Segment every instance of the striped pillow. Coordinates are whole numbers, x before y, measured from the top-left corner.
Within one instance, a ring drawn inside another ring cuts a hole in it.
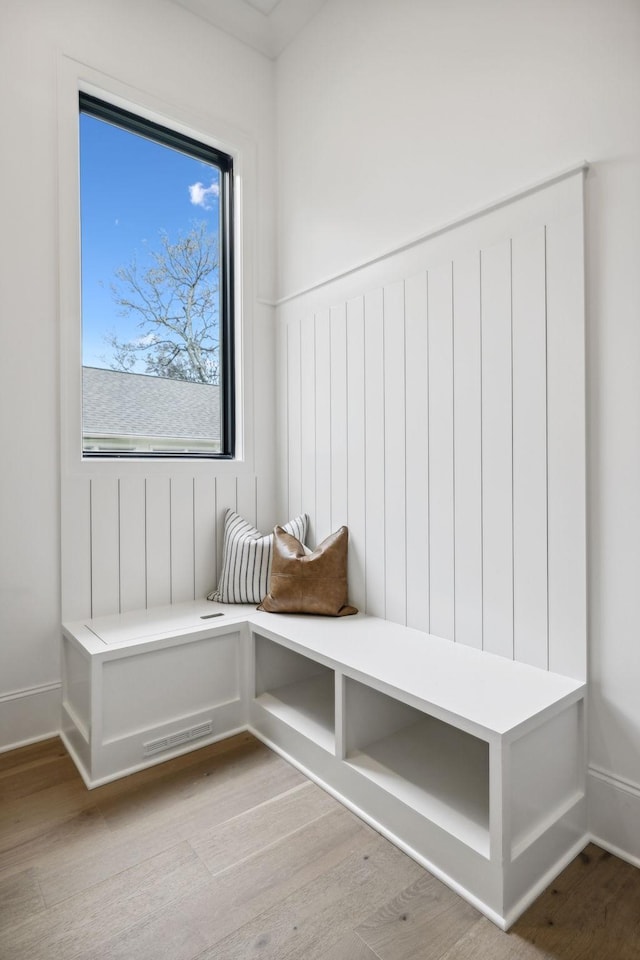
[[[222,570],[217,589],[207,596],[209,600],[226,603],[259,603],[268,592],[273,544],[273,534],[264,535],[232,510],[228,509],[225,516]],[[308,516],[304,513],[284,525],[284,529],[303,543],[306,539],[308,524]]]

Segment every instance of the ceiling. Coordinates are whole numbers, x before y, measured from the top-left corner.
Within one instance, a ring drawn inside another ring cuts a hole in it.
[[[250,5],[264,14],[267,15],[271,14],[273,10],[281,0],[246,0]]]
[[[313,17],[327,0],[173,0],[179,5],[227,32],[271,58],[275,59]]]

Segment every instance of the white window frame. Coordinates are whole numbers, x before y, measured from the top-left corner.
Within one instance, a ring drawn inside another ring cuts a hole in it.
[[[248,412],[253,410],[253,328],[252,305],[254,301],[252,250],[245,238],[255,235],[256,146],[246,135],[216,117],[194,113],[193,109],[166,103],[151,94],[108,76],[65,55],[61,55],[58,69],[59,307],[60,345],[61,465],[65,476],[121,476],[125,474],[210,476],[241,475],[254,472],[254,443],[253,424]],[[234,300],[235,456],[231,459],[165,458],[158,460],[148,458],[84,457],[82,431],[82,370],[80,196],[79,167],[79,116],[78,99],[81,90],[223,151],[234,159]]]

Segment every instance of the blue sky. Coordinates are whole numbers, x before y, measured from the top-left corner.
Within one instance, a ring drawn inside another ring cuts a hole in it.
[[[129,265],[135,256],[140,272],[150,264],[149,250],[158,249],[160,233],[165,230],[173,242],[189,231],[192,222],[206,220],[211,231],[219,234],[219,170],[215,167],[86,114],[80,114],[81,162],[82,297],[83,319],[83,365],[108,367],[108,348],[103,339],[105,332],[117,329],[120,339],[134,338],[138,333],[135,319],[122,319],[112,296],[111,287],[117,267]]]

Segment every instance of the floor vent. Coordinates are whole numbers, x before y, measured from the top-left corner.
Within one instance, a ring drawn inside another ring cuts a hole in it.
[[[143,744],[143,756],[146,757],[168,750],[172,749],[205,736],[212,732],[212,721],[206,721],[196,726],[147,743]]]

